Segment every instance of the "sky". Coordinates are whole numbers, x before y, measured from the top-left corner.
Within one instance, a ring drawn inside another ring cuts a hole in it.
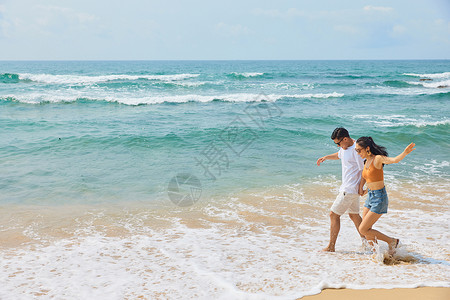
[[[126,0],[0,0],[0,60],[292,60],[363,59],[450,59],[450,0],[395,0],[383,1],[345,0],[301,1],[279,0],[275,1],[233,0],[221,1]]]

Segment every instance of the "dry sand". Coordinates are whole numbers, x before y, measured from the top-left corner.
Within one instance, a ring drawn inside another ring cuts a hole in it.
[[[320,294],[301,298],[303,300],[351,300],[355,299],[362,300],[360,299],[369,300],[401,300],[405,299],[410,300],[450,300],[450,288],[442,287],[419,287],[421,288],[407,289],[404,288],[388,289],[353,290],[349,289],[325,289]]]

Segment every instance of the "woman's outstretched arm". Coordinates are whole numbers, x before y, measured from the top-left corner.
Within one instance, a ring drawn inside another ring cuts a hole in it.
[[[408,145],[402,153],[395,157],[390,157],[378,155],[375,157],[376,161],[374,161],[376,167],[381,167],[382,164],[391,164],[400,162],[403,159],[410,153],[414,150],[415,150],[415,143],[412,143]]]

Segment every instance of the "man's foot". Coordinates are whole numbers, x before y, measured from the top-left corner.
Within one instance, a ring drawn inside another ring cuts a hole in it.
[[[389,254],[393,255],[394,254],[395,254],[397,247],[398,249],[399,243],[399,239],[394,239],[394,241],[393,242],[389,244]]]
[[[335,252],[335,248],[331,246],[327,246],[326,248],[322,249],[322,251],[327,252]]]

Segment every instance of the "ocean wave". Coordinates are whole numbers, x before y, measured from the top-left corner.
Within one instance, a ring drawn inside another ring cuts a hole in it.
[[[398,95],[411,96],[425,96],[440,97],[445,96],[449,93],[449,89],[443,88],[425,89],[417,85],[410,85],[410,88],[401,88],[393,86],[381,85],[376,85],[377,89],[367,89],[363,90],[364,94],[368,94],[382,96]]]
[[[168,81],[168,82],[188,79],[197,77],[201,74],[181,74],[159,75],[136,75],[116,74],[95,76],[79,75],[64,75],[42,74],[21,73],[19,74],[11,74],[17,76],[20,80],[36,82],[51,84],[92,84],[111,81],[120,80],[149,80]]]
[[[430,175],[439,175],[443,173],[447,173],[446,171],[450,165],[450,162],[446,161],[441,161],[439,162],[435,160],[431,160],[430,162],[421,164],[422,165],[413,166],[414,170],[419,170],[426,173]]]
[[[404,115],[389,115],[385,116],[375,115],[359,115],[351,117],[354,119],[363,120],[369,123],[371,123],[377,126],[384,127],[395,127],[412,126],[420,128],[421,127],[431,126],[450,125],[450,119],[440,120],[429,120],[425,119],[419,120],[415,118],[409,118]]]
[[[450,96],[450,92],[447,88],[446,92],[435,93],[431,94],[430,95],[431,98],[435,98],[439,99],[442,98],[446,98]]]
[[[445,72],[441,73],[424,74],[410,73],[403,73],[403,75],[417,77],[435,79],[446,78],[450,78],[450,72]]]
[[[327,78],[331,78],[348,79],[371,79],[378,76],[363,75],[349,74],[345,73],[341,73],[337,72],[338,73],[332,73],[325,76]]]
[[[314,98],[319,99],[336,98],[343,97],[344,94],[333,92],[334,93],[322,94],[321,93],[315,94],[271,94],[267,95],[261,94],[237,94],[215,95],[164,95],[158,96],[128,97],[107,96],[99,98],[94,98],[77,95],[67,95],[33,94],[16,96],[18,95],[7,95],[0,98],[0,100],[7,101],[14,101],[32,104],[55,103],[62,102],[89,101],[100,101],[115,102],[128,105],[140,105],[149,104],[172,103],[201,102],[225,101],[226,102],[271,102],[283,99],[310,99]]]
[[[8,83],[17,82],[19,81],[19,76],[18,74],[10,73],[4,73],[0,74],[0,82],[4,83]]]
[[[450,120],[444,120],[442,121],[418,121],[412,122],[414,121],[403,123],[405,124],[400,124],[400,126],[413,126],[418,127],[435,126],[444,125],[448,125],[450,124]]]
[[[446,88],[450,87],[450,78],[449,80],[433,82],[434,81],[428,82],[424,81],[416,82],[406,82],[409,84],[416,85],[420,85],[424,87],[431,88]]]
[[[384,81],[383,84],[387,86],[394,87],[408,87],[412,85],[410,84],[412,83],[399,80],[387,80],[389,81]]]
[[[325,93],[307,94],[302,94],[286,95],[282,95],[281,98],[301,98],[299,99],[308,98],[317,98],[321,99],[328,98],[339,98],[344,96],[344,94],[342,93],[332,92],[334,93]]]
[[[154,83],[155,87],[159,85],[165,87],[180,87],[193,88],[208,85],[220,84],[215,82],[195,81],[185,81],[179,80],[177,81],[159,81]]]
[[[228,77],[236,79],[242,79],[256,77],[261,77],[268,74],[260,72],[244,72],[242,73],[234,72],[226,75],[228,76]]]

